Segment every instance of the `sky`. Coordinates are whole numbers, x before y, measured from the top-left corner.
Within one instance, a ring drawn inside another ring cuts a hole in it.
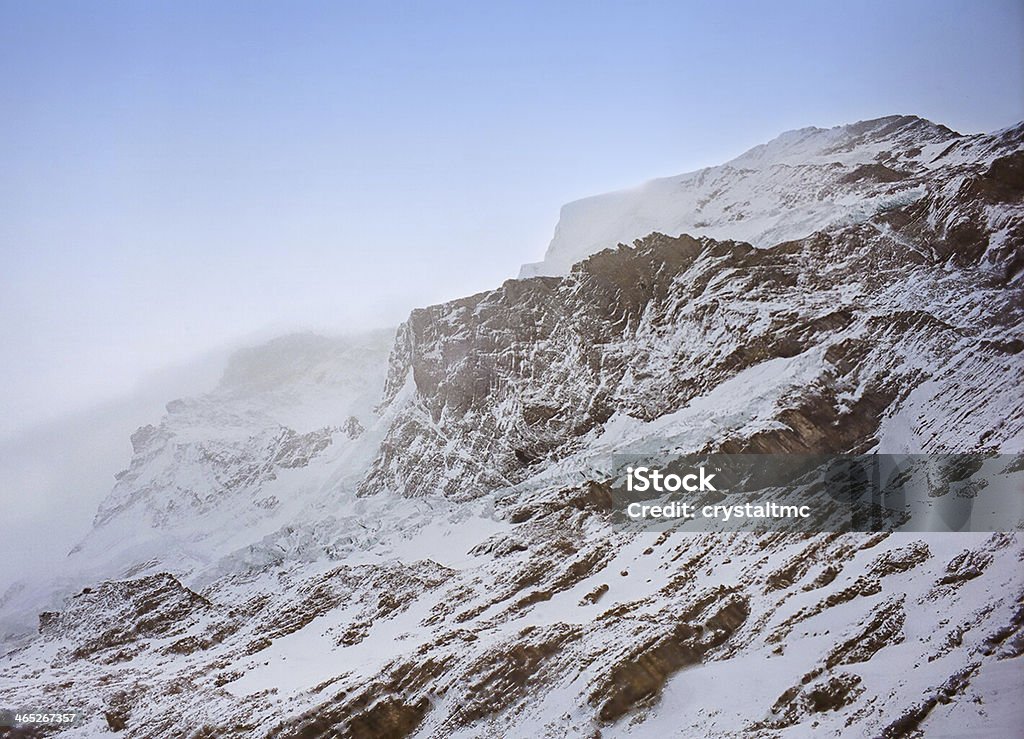
[[[1024,5],[1018,0],[843,2],[465,2],[80,2],[0,2],[0,437],[136,392],[153,373],[234,344],[302,328],[335,332],[397,324],[415,307],[494,287],[543,255],[563,202],[722,162],[790,128],[835,125],[894,113],[920,115],[965,132],[992,131],[1024,119]]]

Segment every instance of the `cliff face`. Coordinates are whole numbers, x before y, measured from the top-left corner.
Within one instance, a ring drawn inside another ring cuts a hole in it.
[[[0,659],[0,688],[9,704],[35,706],[48,695],[83,708],[89,720],[65,735],[89,737],[108,730],[135,737],[803,736],[809,734],[903,737],[952,726],[964,734],[1008,735],[1024,721],[1018,701],[1024,646],[1024,549],[1018,534],[660,534],[626,531],[610,523],[601,461],[616,452],[1024,451],[1024,194],[1021,128],[988,137],[962,137],[934,124],[889,122],[848,131],[858,163],[841,176],[886,187],[913,178],[914,197],[898,197],[867,215],[772,245],[656,233],[590,256],[564,275],[509,281],[496,290],[415,311],[397,333],[389,359],[365,346],[278,345],[241,357],[212,396],[172,404],[164,421],[136,433],[134,458],[98,515],[96,529],[70,560],[94,579],[40,617],[38,634]],[[746,157],[796,168],[815,132],[798,132]],[[881,147],[898,137],[902,155]]]
[[[917,201],[883,211],[870,220],[760,250],[743,243],[654,235],[583,260],[565,277],[509,281],[497,290],[414,312],[398,334],[384,399],[398,413],[363,489],[368,493],[383,487],[414,497],[439,491],[454,497],[470,496],[531,477],[537,466],[586,448],[615,414],[647,422],[676,412],[744,371],[769,361],[816,357],[806,382],[758,420],[779,429],[753,437],[731,439],[728,425],[693,441],[692,451],[715,447],[762,451],[958,450],[1000,446],[1020,424],[1021,405],[992,397],[987,382],[1010,388],[1021,382],[1020,333],[1024,230],[1021,170],[1024,153],[1002,156],[974,175],[935,175]],[[912,431],[880,446],[878,434],[905,425]],[[955,427],[935,422],[955,416]]]

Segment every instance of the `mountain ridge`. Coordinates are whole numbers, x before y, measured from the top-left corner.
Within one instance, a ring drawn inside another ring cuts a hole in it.
[[[639,238],[655,231],[674,236],[684,233],[747,241],[759,247],[806,236],[831,225],[864,221],[878,208],[917,196],[917,178],[936,166],[986,165],[1002,143],[1010,151],[1024,135],[1024,122],[987,134],[963,135],[917,116],[889,116],[828,128],[811,127],[784,132],[771,141],[755,146],[726,163],[679,175],[651,180],[637,187],[584,198],[564,205],[543,262],[524,265],[519,277],[565,274],[572,264],[594,252]]]

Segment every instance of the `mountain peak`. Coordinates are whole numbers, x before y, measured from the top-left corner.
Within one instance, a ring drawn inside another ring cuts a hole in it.
[[[916,116],[894,115],[827,128],[806,127],[785,132],[768,142],[754,147],[729,162],[726,166],[755,169],[778,164],[796,165],[818,163],[864,163],[873,159],[883,152],[907,152],[928,144],[945,142],[962,135],[947,127]]]
[[[888,116],[829,128],[811,126],[781,133],[771,140],[747,151],[726,164],[737,169],[753,169],[780,164],[793,165],[820,163],[862,164],[875,158],[887,150],[907,151],[931,143],[943,142],[962,135],[943,126],[915,116]]]
[[[787,131],[724,164],[649,182],[639,187],[580,200],[565,205],[543,262],[524,265],[519,277],[565,274],[575,263],[598,251],[629,243],[652,232],[742,240],[761,247],[799,238],[834,225],[863,222],[893,205],[909,203],[925,194],[925,183],[936,170],[965,166],[978,172],[1019,144],[1011,129],[994,134],[967,136],[916,115],[894,115],[827,128],[809,127]]]

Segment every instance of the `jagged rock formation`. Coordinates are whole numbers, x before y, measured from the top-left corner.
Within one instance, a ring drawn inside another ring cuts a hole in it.
[[[847,735],[902,737],[952,726],[971,735],[1005,736],[1023,720],[1015,697],[1024,676],[1024,548],[1018,534],[636,533],[613,526],[600,466],[609,454],[653,448],[680,451],[1023,451],[1024,127],[985,137],[963,137],[924,121],[883,119],[833,132],[798,132],[749,153],[738,178],[716,170],[724,202],[770,160],[780,210],[756,216],[776,229],[807,212],[831,213],[836,199],[805,200],[806,186],[870,188],[871,212],[774,244],[657,234],[588,257],[563,276],[510,281],[493,291],[413,312],[375,378],[376,388],[299,424],[288,409],[317,407],[334,389],[310,378],[364,376],[344,369],[366,350],[331,354],[276,375],[301,350],[276,347],[269,368],[231,369],[219,394],[170,406],[164,422],[136,433],[134,459],[97,517],[97,529],[69,561],[104,575],[41,616],[39,633],[0,658],[0,690],[11,704],[75,703],[90,719],[67,736],[198,737],[764,736]],[[824,135],[832,149],[798,161]],[[134,531],[130,546],[114,547],[117,532]],[[845,146],[852,159],[831,167]]]

